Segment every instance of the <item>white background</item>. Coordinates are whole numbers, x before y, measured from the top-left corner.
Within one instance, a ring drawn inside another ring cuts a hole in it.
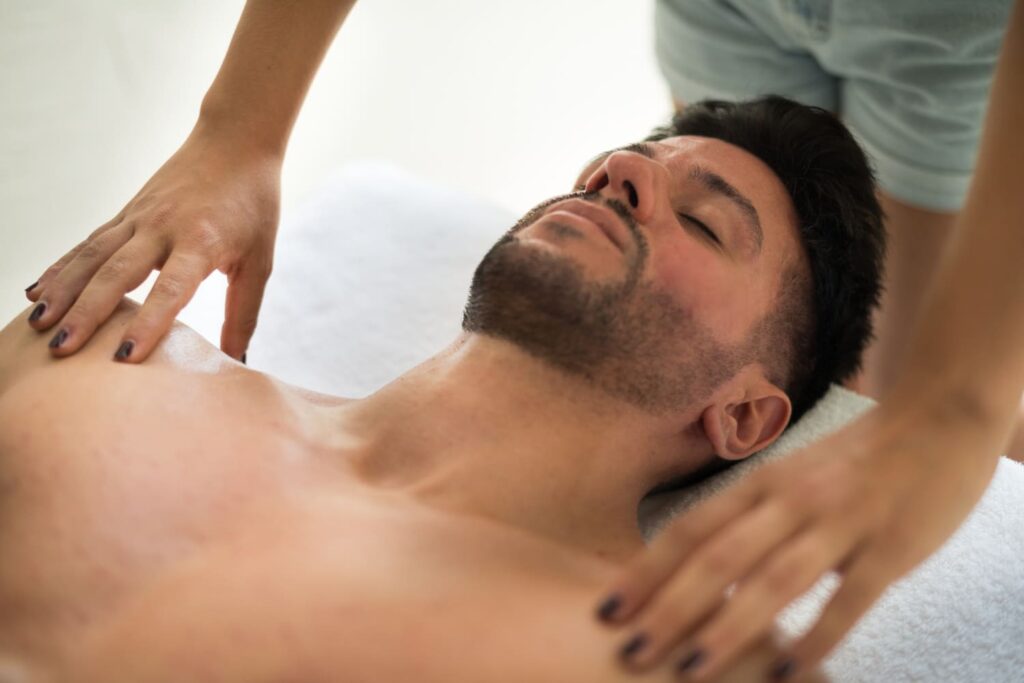
[[[545,198],[568,190],[580,167],[598,151],[636,140],[668,116],[670,99],[653,59],[653,0],[360,0],[339,33],[318,74],[293,134],[284,168],[282,216],[285,220],[331,170],[356,160],[385,159],[448,187],[478,195],[518,214]],[[184,139],[194,123],[201,100],[219,66],[243,6],[243,0],[92,0],[84,3],[53,0],[0,0],[0,327],[28,304],[22,292],[47,266],[117,212]],[[223,278],[215,273],[200,292],[223,288]]]

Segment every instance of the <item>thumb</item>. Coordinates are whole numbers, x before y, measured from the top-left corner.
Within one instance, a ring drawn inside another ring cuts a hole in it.
[[[250,263],[245,263],[229,279],[226,297],[225,312],[225,320],[221,334],[221,350],[232,358],[241,359],[247,349],[257,325],[257,321],[265,289],[271,270],[269,266],[265,267],[254,266]]]

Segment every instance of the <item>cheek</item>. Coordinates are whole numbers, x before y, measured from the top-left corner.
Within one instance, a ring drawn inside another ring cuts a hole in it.
[[[745,322],[753,302],[742,278],[719,257],[695,249],[686,253],[676,253],[667,258],[656,258],[651,261],[652,277],[657,288],[668,293],[685,310],[692,312],[696,321],[709,329],[723,341],[741,341],[745,333]]]

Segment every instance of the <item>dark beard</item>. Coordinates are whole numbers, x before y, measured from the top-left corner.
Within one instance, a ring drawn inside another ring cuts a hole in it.
[[[647,243],[625,205],[613,200],[603,202],[623,218],[637,246],[623,281],[589,282],[582,267],[569,257],[519,242],[514,235],[537,220],[549,205],[572,196],[598,202],[597,195],[576,193],[550,199],[529,212],[488,251],[474,273],[462,324],[463,330],[509,340],[531,355],[574,376],[584,378],[608,394],[652,414],[680,411],[705,397],[742,365],[739,352],[722,346],[667,295],[641,282],[648,255]]]

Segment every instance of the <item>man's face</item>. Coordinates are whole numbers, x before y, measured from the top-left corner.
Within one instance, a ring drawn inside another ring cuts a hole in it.
[[[805,259],[796,231],[795,211],[783,184],[764,163],[742,149],[716,139],[688,136],[637,145],[597,157],[583,170],[574,193],[549,200],[532,209],[491,248],[475,271],[462,328],[505,338],[533,354],[646,411],[659,414],[688,408],[757,357],[748,339],[755,326],[773,307],[783,271]]]

